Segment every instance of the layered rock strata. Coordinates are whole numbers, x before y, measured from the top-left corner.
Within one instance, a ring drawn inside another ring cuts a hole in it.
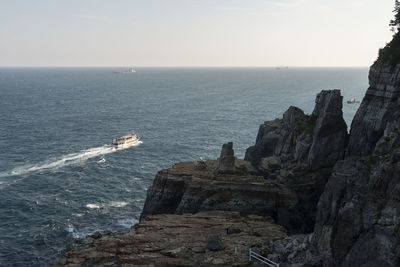
[[[330,170],[326,169],[314,173],[301,171],[288,173],[274,180],[266,179],[262,176],[252,174],[251,164],[242,160],[236,160],[236,173],[222,174],[214,172],[218,165],[218,161],[212,160],[204,162],[191,162],[175,164],[172,168],[160,171],[156,176],[152,186],[148,189],[148,193],[142,213],[142,218],[154,214],[173,214],[194,213],[213,210],[238,211],[243,215],[253,214],[273,217],[276,222],[288,228],[289,232],[310,232],[313,228],[317,202],[319,197],[318,192],[322,192],[324,186],[325,178],[329,176]]]
[[[339,90],[323,91],[317,95],[315,109],[311,115],[305,115],[303,111],[295,107],[290,107],[285,113],[282,119],[266,122],[261,126],[257,137],[256,145],[248,149],[245,157],[246,161],[236,160],[236,166],[232,147],[232,143],[224,144],[219,161],[184,163],[176,164],[173,168],[161,171],[157,174],[152,186],[148,190],[147,198],[142,213],[142,217],[152,214],[171,213],[178,214],[214,210],[238,211],[242,214],[254,214],[273,217],[276,222],[284,226],[292,233],[308,233],[313,230],[317,203],[334,164],[337,160],[343,157],[347,134],[346,125],[342,117],[342,97]]]
[[[312,247],[313,256],[317,256],[323,266],[400,266],[400,260],[400,144],[400,123],[399,119],[400,111],[400,89],[399,64],[394,69],[378,61],[370,68],[370,86],[353,121],[346,158],[335,165],[334,171],[327,184],[318,204],[318,209]]]
[[[323,91],[316,97],[316,105],[312,114],[308,116],[296,107],[290,107],[281,119],[265,122],[260,128],[255,145],[247,149],[245,161],[235,159],[232,144],[224,144],[220,160],[180,163],[169,169],[160,171],[149,189],[140,224],[136,225],[129,233],[90,237],[74,241],[57,266],[89,265],[208,266],[214,265],[247,266],[247,248],[251,247],[263,255],[286,266],[400,266],[400,258],[400,88],[399,65],[391,68],[378,60],[371,68],[369,88],[353,121],[349,138],[342,115],[342,98],[338,90]],[[290,233],[313,233],[306,235],[287,236],[283,228],[272,224],[272,220],[250,214],[272,217],[275,222],[286,227]]]
[[[98,235],[75,240],[69,246],[61,259],[54,263],[53,266],[249,266],[248,249],[251,246],[261,247],[262,243],[268,240],[272,241],[286,237],[286,232],[283,227],[273,224],[271,218],[256,216],[241,217],[239,213],[215,211],[195,214],[173,215],[159,215],[149,216],[136,225],[127,233],[107,235]],[[229,233],[226,229],[239,229],[234,233]]]
[[[348,156],[363,156],[372,154],[378,141],[382,136],[388,123],[392,121],[397,120],[400,116],[399,100],[400,92],[400,64],[393,67],[386,64],[378,60],[370,67],[369,78],[370,85],[360,106],[353,120],[351,128],[349,144],[346,154]]]

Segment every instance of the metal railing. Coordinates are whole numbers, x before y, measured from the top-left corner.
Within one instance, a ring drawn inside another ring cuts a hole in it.
[[[268,259],[258,254],[250,249],[249,250],[249,261],[253,260],[251,259],[253,258],[258,260],[262,262],[268,266],[271,267],[278,267],[281,265],[278,263],[276,263],[271,260]]]

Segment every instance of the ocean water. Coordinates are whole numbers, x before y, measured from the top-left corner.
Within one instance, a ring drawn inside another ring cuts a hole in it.
[[[277,70],[273,68],[139,68],[136,75],[112,74],[118,68],[0,68],[0,266],[48,266],[72,238],[84,236],[95,232],[126,231],[137,221],[144,203],[147,189],[158,170],[169,167],[175,162],[214,158],[218,157],[223,142],[233,141],[236,156],[243,159],[246,148],[254,143],[261,122],[279,117],[291,104],[300,107],[308,114],[313,111],[315,96],[321,89],[341,88],[345,100],[352,98],[361,100],[368,86],[368,68],[291,68],[287,70]],[[141,136],[143,144],[124,150],[114,150],[108,145],[111,139],[134,132]],[[359,104],[351,105],[344,103],[344,116],[349,126]]]

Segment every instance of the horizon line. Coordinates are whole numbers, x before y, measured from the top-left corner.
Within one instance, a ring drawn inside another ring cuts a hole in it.
[[[290,65],[256,66],[249,66],[251,65],[243,66],[222,66],[224,65],[216,66],[207,66],[203,65],[195,66],[180,66],[178,65],[174,66],[156,65],[150,66],[145,65],[141,66],[134,66],[134,68],[277,68],[281,67],[296,68],[359,68],[370,67],[370,65],[360,66],[362,65],[354,66],[345,66],[347,65],[341,66],[319,66],[315,65],[315,66]],[[35,66],[27,65],[29,66],[14,65],[16,66],[10,65],[8,66],[4,65],[0,65],[0,68],[127,68],[132,67],[131,65],[109,66],[105,65],[101,66],[93,66],[88,65],[86,66],[72,65],[68,65],[62,66],[64,65]]]

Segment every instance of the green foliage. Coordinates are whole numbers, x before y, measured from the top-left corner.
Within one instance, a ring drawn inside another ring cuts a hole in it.
[[[395,17],[394,19],[390,21],[390,26],[394,27],[394,31],[397,27],[398,30],[400,26],[400,4],[399,0],[396,0],[395,3],[395,7],[393,11],[395,13]]]
[[[392,41],[387,44],[384,48],[380,49],[379,54],[379,58],[382,62],[387,63],[391,66],[393,67],[398,63],[400,62],[400,32],[397,32],[393,37]]]
[[[393,68],[396,64],[400,62],[400,4],[399,0],[395,0],[395,6],[394,10],[395,16],[393,20],[391,20],[389,25],[391,26],[394,33],[393,39],[383,48],[379,50],[379,60],[390,65]]]

